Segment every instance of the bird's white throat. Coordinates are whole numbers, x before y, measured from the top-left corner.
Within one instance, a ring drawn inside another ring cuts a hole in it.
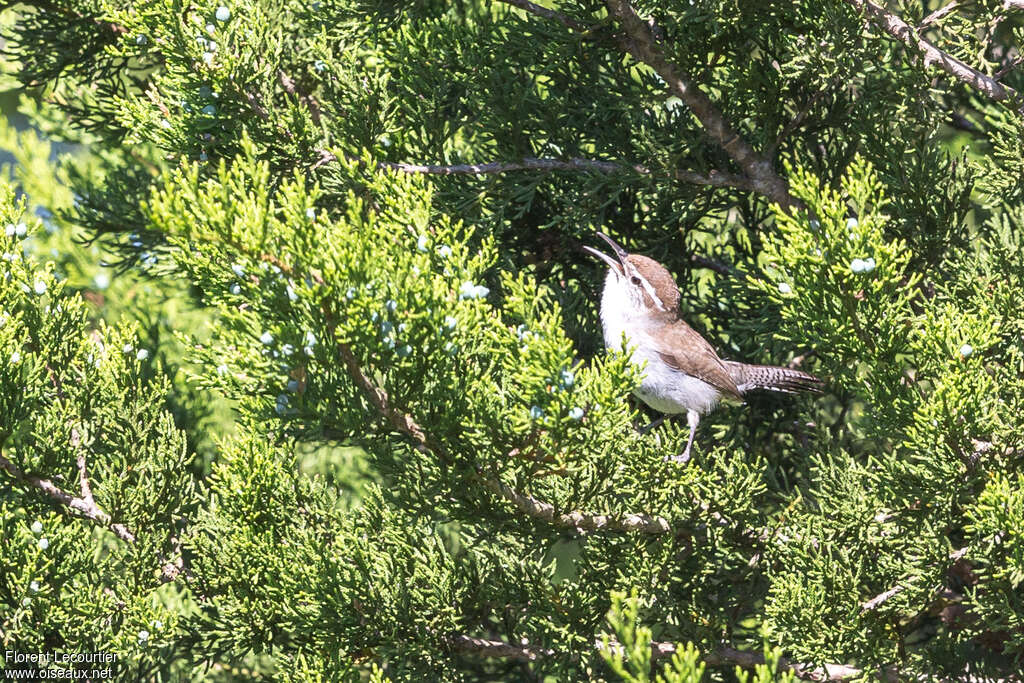
[[[600,311],[605,345],[609,350],[624,352],[623,339],[631,351],[631,362],[641,368],[643,375],[641,383],[634,392],[640,399],[659,412],[671,414],[693,411],[703,414],[709,412],[720,400],[721,392],[711,385],[697,378],[686,374],[668,365],[657,351],[657,345],[652,335],[657,333],[660,323],[652,318],[651,312],[642,299],[635,296],[636,288],[630,288],[621,276],[609,269],[603,291]]]
[[[648,326],[649,314],[642,301],[637,301],[621,275],[609,268],[602,293],[600,313],[605,344],[608,349],[621,352],[623,335],[629,345],[635,346],[634,333]]]

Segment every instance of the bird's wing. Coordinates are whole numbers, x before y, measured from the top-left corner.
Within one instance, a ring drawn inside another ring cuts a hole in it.
[[[677,321],[661,330],[656,342],[656,350],[660,358],[671,367],[681,372],[699,379],[711,385],[726,395],[735,398],[743,398],[728,370],[711,345],[698,333],[682,321]]]

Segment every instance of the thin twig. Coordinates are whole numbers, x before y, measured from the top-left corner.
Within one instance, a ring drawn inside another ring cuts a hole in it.
[[[945,18],[949,14],[958,9],[960,4],[959,0],[952,0],[942,7],[936,10],[927,16],[919,23],[917,27],[919,31],[923,30]]]
[[[783,128],[775,140],[765,151],[764,155],[768,158],[773,158],[782,142],[790,135],[801,125],[816,103],[828,92],[832,85],[831,81],[823,88],[814,93],[805,104],[787,124]]]
[[[904,590],[903,585],[897,585],[892,588],[862,603],[862,614],[876,609],[888,600]]]
[[[800,354],[791,359],[787,365],[788,369],[799,369],[808,358],[816,356],[817,351],[813,349],[802,354]]]
[[[729,265],[709,257],[694,253],[690,258],[692,263],[701,268],[709,269],[721,275],[732,277],[742,277],[742,274]]]
[[[903,585],[898,584],[891,588],[862,603],[862,614],[876,609],[888,600],[906,589]],[[969,547],[963,547],[950,553],[948,558],[952,566],[961,559],[968,551]],[[875,516],[875,520],[881,523],[894,516],[881,514]],[[938,586],[933,590],[938,591],[942,586]]]
[[[556,21],[566,27],[581,32],[585,32],[589,29],[585,24],[564,14],[538,5],[528,0],[501,0],[501,1],[543,18]]]
[[[775,171],[770,161],[755,151],[730,124],[712,101],[679,66],[668,61],[658,46],[650,24],[641,18],[627,0],[606,0],[609,12],[624,28],[627,38],[624,42],[624,47],[636,59],[652,68],[664,80],[670,91],[684,102],[701,124],[708,136],[722,148],[751,181],[755,190],[783,207],[798,203],[789,193],[787,183]]]
[[[444,641],[449,648],[460,653],[493,658],[514,659],[520,661],[535,661],[541,657],[554,655],[554,651],[549,649],[539,650],[514,645],[501,641],[478,638],[462,634],[445,637]]]
[[[941,50],[925,39],[902,19],[871,0],[846,0],[847,3],[869,16],[878,27],[907,46],[918,50],[923,54],[925,67],[936,64],[950,75],[996,101],[1015,99],[1018,95],[1017,91],[1003,84]]]
[[[547,172],[562,171],[591,172],[606,174],[629,172],[654,176],[655,172],[640,164],[626,163],[577,158],[567,160],[527,157],[517,161],[500,161],[475,164],[429,165],[398,162],[381,162],[376,166],[381,169],[432,175],[472,175],[495,174],[527,170]],[[747,177],[713,170],[706,175],[686,170],[679,169],[668,172],[668,177],[685,183],[715,187],[730,187],[747,191],[757,191],[756,184]],[[319,157],[313,165],[314,169],[338,159],[334,154],[326,150],[319,150]]]
[[[279,70],[279,80],[286,93],[299,99],[300,102],[305,105],[311,116],[311,118],[315,124],[320,125],[321,121],[321,110],[318,101],[312,96],[302,92],[297,89],[294,79],[289,76],[285,71]]]
[[[649,534],[663,534],[671,530],[667,521],[662,517],[632,513],[619,518],[587,512],[573,511],[566,513],[558,513],[553,505],[526,494],[519,493],[500,480],[480,477],[480,482],[489,490],[512,504],[518,509],[529,516],[549,522],[557,526],[584,531],[608,530]]]
[[[93,496],[87,474],[87,466],[85,453],[81,446],[81,438],[77,428],[72,427],[71,434],[71,445],[76,454],[76,463],[79,474],[80,489],[82,499],[89,505],[96,505]]]
[[[430,439],[427,434],[410,416],[392,408],[388,393],[375,385],[363,371],[350,347],[344,343],[336,342],[338,353],[345,365],[350,378],[364,393],[374,407],[391,425],[395,430],[411,438],[420,452],[432,452],[447,463],[450,459],[443,445]]]
[[[1000,25],[1006,18],[1006,14],[996,14],[990,20],[986,29],[985,34],[981,41],[982,47],[979,53],[985,54],[991,51],[992,47],[992,42]],[[994,81],[999,79],[993,76]]]
[[[1010,60],[993,75],[994,80],[1000,81],[1012,70],[1024,62],[1024,55],[1019,55],[1011,60]]]

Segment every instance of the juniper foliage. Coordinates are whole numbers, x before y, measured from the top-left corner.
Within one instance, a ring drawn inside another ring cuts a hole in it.
[[[1020,3],[680,0],[562,0],[541,6],[516,0],[181,3],[174,0],[31,0],[4,12],[4,79],[25,89],[22,109],[44,136],[79,146],[58,160],[38,135],[0,128],[0,143],[16,155],[0,194],[0,482],[0,637],[8,651],[114,651],[119,675],[164,680],[749,680],[1010,677],[1024,661],[1024,514],[1021,415],[1024,410],[1024,289],[1020,51],[1024,19]],[[581,250],[598,229],[667,265],[681,286],[683,315],[729,359],[798,366],[828,380],[824,397],[755,396],[704,418],[691,464],[666,460],[686,443],[684,425],[637,430],[655,416],[629,396],[643,370],[602,348],[597,307],[604,268]]]

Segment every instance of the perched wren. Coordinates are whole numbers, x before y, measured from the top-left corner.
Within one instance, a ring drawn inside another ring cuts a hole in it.
[[[701,416],[713,410],[722,398],[741,400],[746,392],[756,389],[766,389],[791,393],[806,391],[820,393],[823,381],[807,373],[775,366],[750,365],[721,359],[711,345],[679,317],[680,292],[674,279],[667,269],[649,257],[628,253],[606,235],[598,233],[614,250],[614,258],[590,247],[583,248],[603,260],[609,267],[603,290],[600,310],[605,344],[608,349],[622,351],[623,339],[632,350],[632,362],[644,366],[642,382],[634,393],[650,407],[670,416],[686,412],[691,432],[684,452],[676,458],[684,462],[689,459],[695,432]]]

